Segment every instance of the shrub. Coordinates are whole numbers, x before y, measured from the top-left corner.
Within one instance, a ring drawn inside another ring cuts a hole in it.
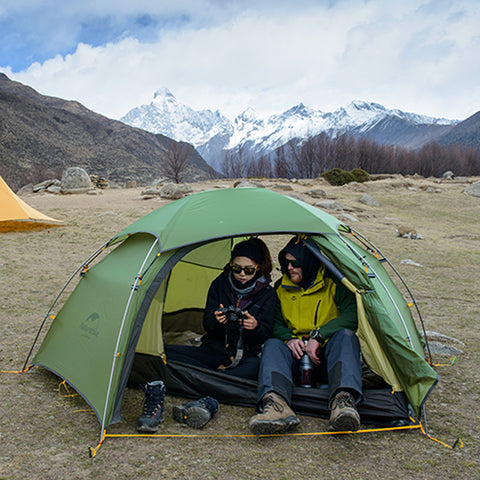
[[[354,178],[354,181],[361,183],[366,182],[369,178],[369,173],[364,170],[360,168],[356,168],[350,171]]]
[[[338,168],[334,168],[325,172],[320,175],[327,180],[330,184],[336,186],[340,186],[356,180],[352,174],[352,173],[346,171]]]

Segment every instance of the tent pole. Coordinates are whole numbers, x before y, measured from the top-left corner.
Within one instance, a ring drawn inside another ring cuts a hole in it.
[[[371,247],[381,254],[384,259],[402,283],[408,293],[418,315],[419,319],[421,325],[425,343],[430,363],[433,363],[432,356],[425,327],[421,313],[415,298],[413,294],[408,286],[406,282],[395,267],[381,251],[369,240],[361,234],[353,229],[349,227],[352,232],[358,237]]]
[[[135,278],[134,284],[132,286],[128,300],[125,308],[116,343],[115,348],[110,375],[107,391],[104,410],[102,418],[102,425],[101,429],[103,433],[105,429],[105,421],[107,410],[113,379],[113,377],[118,356],[120,352],[118,351],[120,342],[122,336],[126,318],[131,302],[134,292],[137,291],[139,285],[141,280],[141,274],[150,255],[155,246],[158,242],[158,239],[156,238],[149,250],[143,261],[141,266]]]

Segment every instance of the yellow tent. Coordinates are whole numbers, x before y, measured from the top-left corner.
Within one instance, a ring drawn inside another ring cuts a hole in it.
[[[31,207],[22,200],[14,193],[0,175],[0,233],[19,230],[27,230],[65,225],[60,221],[49,217],[43,214]]]

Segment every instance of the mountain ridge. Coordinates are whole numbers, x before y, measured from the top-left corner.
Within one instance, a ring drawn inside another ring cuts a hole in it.
[[[187,158],[184,172],[187,181],[211,177],[211,169],[199,154],[191,145],[177,142],[161,134],[155,134],[129,126],[122,122],[113,120],[91,111],[79,103],[42,95],[30,87],[10,80],[5,74],[0,75],[0,174],[12,189],[17,189],[27,183],[37,183],[49,178],[60,178],[64,169],[75,165],[85,168],[89,174],[95,174],[106,178],[113,184],[135,179],[139,184],[149,184],[156,178],[161,177],[170,154],[181,144]]]
[[[391,144],[409,148],[418,149],[430,141],[435,141],[450,131],[460,121],[443,118],[439,118],[387,108],[377,103],[360,100],[355,100],[331,113],[309,107],[302,102],[281,113],[264,117],[259,115],[250,107],[231,120],[217,110],[194,110],[178,101],[167,87],[162,87],[155,92],[153,101],[149,104],[134,108],[119,120],[128,124],[151,132],[166,134],[177,140],[186,141],[193,144],[210,165],[217,169],[227,152],[242,149],[243,153],[252,156],[264,155],[268,156],[273,155],[276,149],[294,139],[302,140],[324,132],[331,136],[346,134],[375,141],[381,144]]]

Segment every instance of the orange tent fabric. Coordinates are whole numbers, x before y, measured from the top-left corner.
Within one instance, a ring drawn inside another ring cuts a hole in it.
[[[47,216],[31,207],[17,196],[8,186],[0,175],[0,233],[11,231],[26,230],[56,226],[61,226],[65,223]]]

